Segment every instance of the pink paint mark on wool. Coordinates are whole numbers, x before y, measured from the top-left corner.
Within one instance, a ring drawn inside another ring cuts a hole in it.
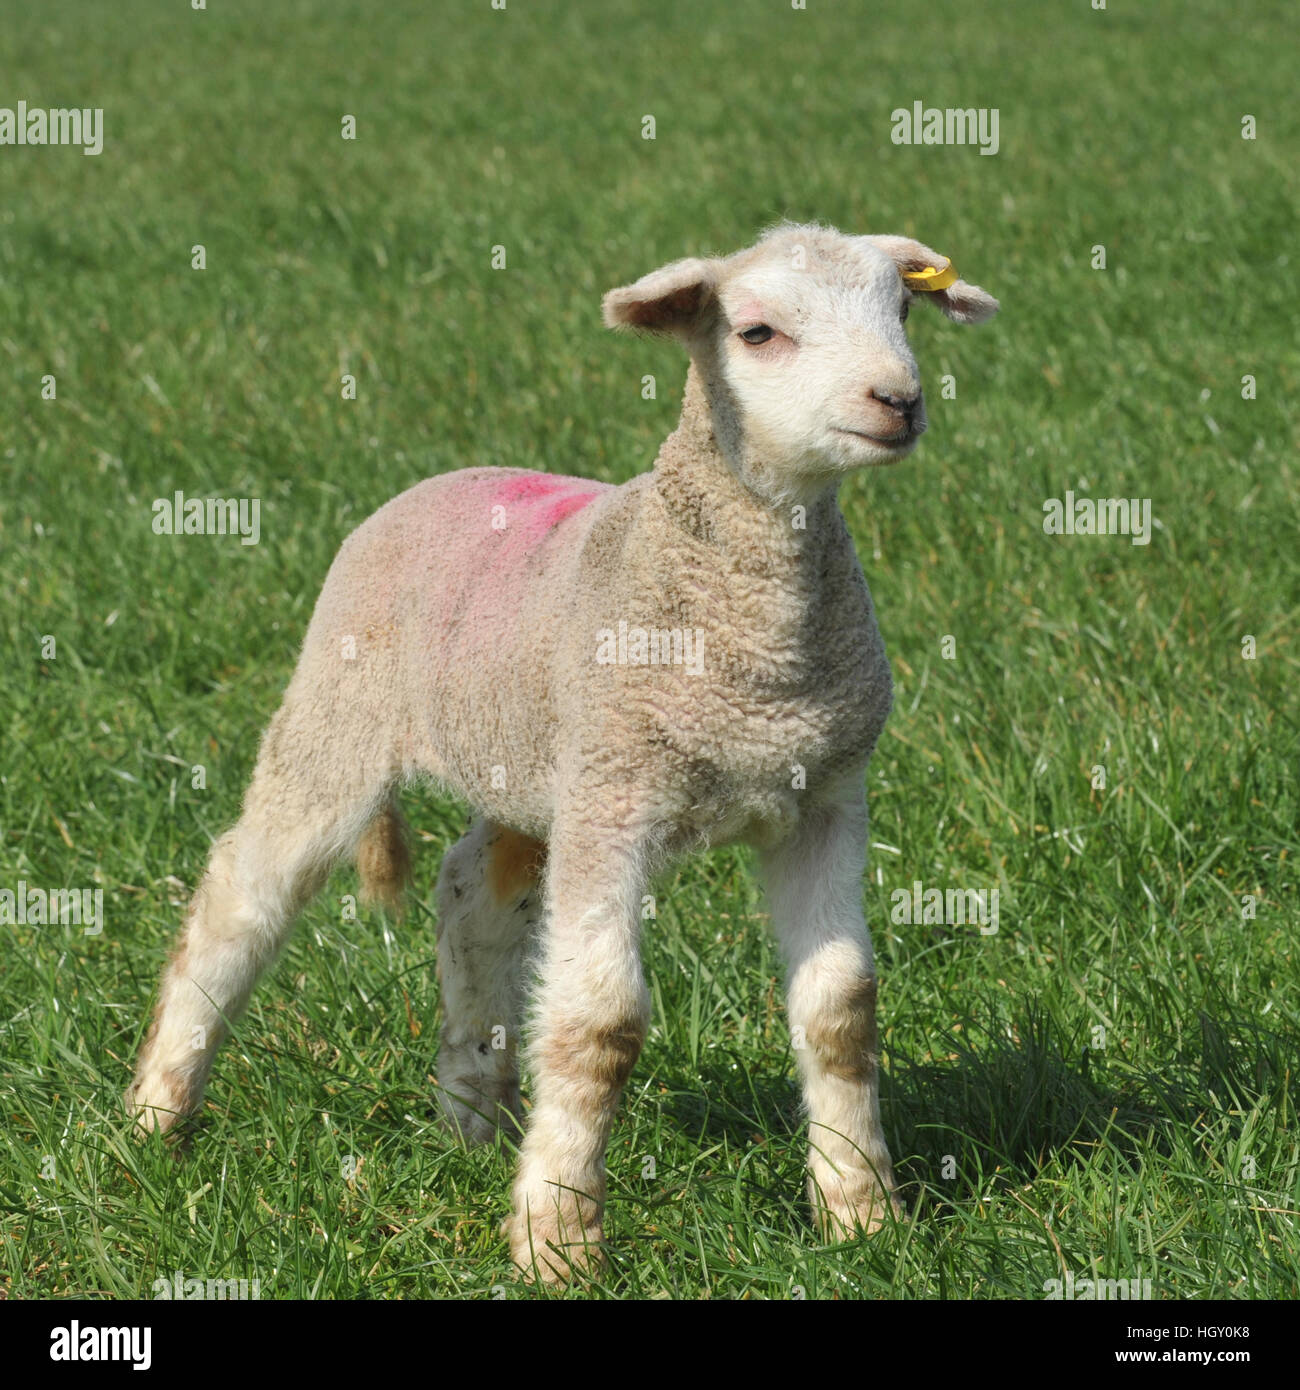
[[[586,506],[599,495],[596,491],[573,493],[566,497],[559,498],[543,510],[541,515],[546,527],[550,529]]]
[[[552,495],[556,492],[571,488],[577,480],[549,474],[532,473],[509,478],[495,488],[502,502],[533,500]]]
[[[605,487],[586,480],[546,474],[528,474],[507,479],[493,486],[489,498],[503,542],[500,557],[503,562],[514,557],[518,546],[530,547],[562,522],[579,511],[601,494]]]
[[[572,518],[611,489],[611,485],[561,475],[523,473],[503,476],[476,474],[462,483],[455,510],[463,525],[451,534],[432,537],[429,545],[441,580],[434,586],[439,595],[431,613],[431,639],[438,649],[470,654],[493,653],[527,606],[548,568],[548,552],[581,543]]]

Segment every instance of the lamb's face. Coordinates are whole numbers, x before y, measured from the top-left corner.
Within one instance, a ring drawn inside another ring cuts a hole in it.
[[[784,491],[820,485],[855,467],[892,463],[909,453],[926,424],[918,370],[903,328],[910,306],[927,300],[956,322],[977,323],[997,312],[997,301],[973,284],[939,277],[940,290],[912,290],[905,280],[949,270],[947,258],[908,237],[847,236],[827,227],[786,224],[767,234],[755,247],[722,259],[677,261],[605,296],[604,313],[610,327],[630,327],[675,334],[690,351],[711,394],[719,441],[744,464],[757,467]]]
[[[710,327],[716,359],[740,411],[749,447],[775,472],[814,479],[860,466],[893,463],[910,452],[926,423],[919,373],[903,327],[912,297],[894,260],[867,239],[821,233],[814,238],[797,229],[776,234],[725,266],[716,291],[717,313]]]

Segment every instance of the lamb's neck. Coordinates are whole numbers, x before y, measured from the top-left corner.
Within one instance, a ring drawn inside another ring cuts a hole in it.
[[[760,461],[748,455],[737,415],[724,391],[710,390],[694,362],[688,375],[679,425],[662,446],[654,466],[654,487],[670,522],[701,545],[717,553],[720,563],[735,569],[782,578],[792,587],[815,587],[818,576],[825,572],[826,549],[844,545],[848,537],[832,484],[800,498],[773,499],[763,485],[767,472]]]

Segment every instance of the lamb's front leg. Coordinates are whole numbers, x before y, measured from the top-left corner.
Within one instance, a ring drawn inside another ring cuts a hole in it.
[[[646,875],[642,848],[628,836],[594,834],[586,825],[569,826],[558,820],[552,830],[546,879],[546,919],[542,965],[530,1051],[533,1076],[533,1101],[506,1230],[516,1264],[550,1282],[561,1282],[599,1262],[605,1188],[605,1153],[619,1097],[645,1040],[650,1004],[638,957],[640,910]]]
[[[788,1014],[810,1120],[810,1198],[823,1236],[840,1240],[857,1228],[871,1233],[883,1223],[896,1186],[879,1115],[875,974],[871,941],[862,908],[867,819],[864,799],[857,793],[847,803],[808,811],[794,835],[777,849],[764,855],[764,870],[774,919],[788,967]]]

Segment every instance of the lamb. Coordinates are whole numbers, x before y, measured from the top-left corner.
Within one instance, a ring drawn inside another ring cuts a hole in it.
[[[918,373],[903,327],[911,299],[925,298],[958,323],[982,322],[999,306],[928,247],[906,237],[846,235],[824,226],[783,224],[732,256],[675,261],[604,297],[606,325],[676,336],[690,357],[680,422],[648,471],[620,487],[516,469],[474,467],[422,482],[385,505],[344,541],[325,582],[282,705],[268,727],[238,823],[216,841],[162,988],[126,1103],[144,1129],[166,1130],[198,1107],[217,1048],[297,916],[339,859],[354,852],[369,897],[397,906],[410,869],[397,789],[416,775],[432,778],[467,801],[476,819],[444,859],[437,885],[437,946],[443,1006],[438,1095],[447,1123],[469,1143],[523,1126],[519,1072],[529,969],[536,969],[528,1052],[534,1088],[505,1235],[525,1276],[562,1282],[600,1262],[606,1145],[618,1100],[646,1036],[650,1003],[638,952],[644,900],[654,875],[684,852],[736,841],[756,847],[788,973],[787,1006],[810,1124],[809,1193],[825,1238],[872,1231],[900,1209],[877,1101],[876,971],[862,903],[867,823],[863,773],[892,702],[891,675],[867,586],[836,496],[849,472],[905,458],[927,424]]]

